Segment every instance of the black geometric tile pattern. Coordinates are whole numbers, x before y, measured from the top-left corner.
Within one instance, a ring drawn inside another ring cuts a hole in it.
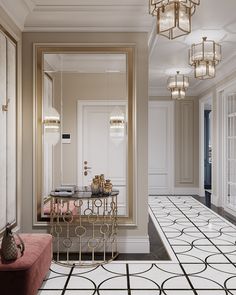
[[[236,295],[236,227],[225,219],[215,213],[190,196],[149,196],[149,206],[156,223],[158,223],[169,247],[174,253],[176,260],[168,262],[149,261],[147,262],[135,261],[131,263],[127,263],[120,261],[101,266],[90,268],[65,267],[53,263],[47,278],[40,289],[37,295],[136,295]]]

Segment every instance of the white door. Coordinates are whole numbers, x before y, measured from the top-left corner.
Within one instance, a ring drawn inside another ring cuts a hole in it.
[[[154,102],[149,102],[149,114],[148,137],[148,172],[149,190],[149,194],[169,194],[173,193],[173,182],[174,168],[173,145],[174,141],[173,122],[174,113],[173,110],[173,106],[174,106],[172,101],[165,102],[161,101],[156,101]]]
[[[226,160],[227,158],[226,167],[227,182],[226,185],[226,196],[225,200],[226,202],[225,206],[225,210],[232,214],[236,215],[236,93],[232,94],[226,95]]]
[[[112,113],[118,108],[121,113],[127,118],[126,109],[127,111],[127,102],[121,101],[86,101],[79,100],[78,103],[78,185],[86,186],[91,184],[92,178],[96,175],[104,174],[106,179],[110,179],[114,188],[119,190],[118,205],[118,215],[126,215],[127,203],[126,193],[127,187],[126,182],[127,184],[127,159],[126,155],[127,149],[127,136],[125,131],[123,136],[115,137],[111,135],[110,120]]]

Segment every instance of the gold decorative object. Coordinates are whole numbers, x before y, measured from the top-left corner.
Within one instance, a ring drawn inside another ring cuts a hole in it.
[[[51,194],[51,204],[50,217],[51,233],[54,237],[53,242],[55,256],[54,259],[57,263],[68,265],[84,266],[91,266],[98,265],[109,262],[116,258],[118,254],[117,249],[117,199],[118,191],[112,192],[108,195],[99,195],[96,197],[91,197],[91,192],[86,190],[75,193],[73,196],[65,197]]]
[[[191,33],[191,17],[195,12],[196,6],[200,4],[200,0],[149,0],[149,11],[153,16],[157,16],[157,33],[170,39],[174,39],[187,34]]]
[[[112,188],[113,186],[110,180],[106,180],[106,182],[104,186],[104,194],[110,194],[112,192]]]
[[[97,175],[96,174],[92,181],[91,186],[91,191],[93,195],[103,194],[108,194],[112,192],[112,186],[113,186],[110,180],[105,180],[104,174],[99,175],[101,176]]]
[[[216,68],[215,70],[216,65],[220,62],[222,57],[221,50],[221,45],[218,44],[213,41],[209,40],[207,40],[207,37],[203,37],[203,41],[201,43],[195,44],[192,45],[190,50],[189,51],[189,64],[194,67],[195,78],[201,79],[201,80],[213,78],[215,77]]]

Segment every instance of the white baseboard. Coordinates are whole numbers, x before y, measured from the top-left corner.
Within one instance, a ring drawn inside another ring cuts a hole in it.
[[[220,204],[219,196],[218,198],[216,195],[212,194],[211,197],[211,203],[217,207],[221,207],[222,204]]]
[[[118,248],[118,252],[121,253],[150,253],[150,247],[149,236],[135,236],[133,237],[118,237],[117,242]]]
[[[199,187],[199,194],[197,194],[201,197],[205,197],[205,189],[203,189]]]
[[[174,190],[174,194],[177,195],[199,195],[199,187],[175,187]]]
[[[133,237],[117,237],[117,249],[119,253],[150,253],[150,247],[149,236],[135,236]],[[70,249],[71,254],[72,252],[77,253],[78,251],[78,239],[74,237],[71,238],[72,243],[72,247]],[[87,251],[89,252],[92,250],[85,245],[83,245],[83,251]],[[60,247],[60,252],[66,252],[66,248]],[[102,252],[103,250],[103,246],[96,250],[98,251],[96,252]],[[60,243],[61,245],[64,239],[64,238],[60,237]],[[108,252],[112,250],[110,250],[110,246],[108,243],[107,248]],[[54,252],[58,251],[56,250],[56,244],[54,244]]]

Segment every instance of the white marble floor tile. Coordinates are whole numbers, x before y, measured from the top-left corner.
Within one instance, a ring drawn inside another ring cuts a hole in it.
[[[196,295],[193,290],[165,290],[160,294],[163,295]]]
[[[89,279],[85,276],[71,276],[68,283],[67,288],[70,289],[96,289],[96,285],[93,281]]]
[[[200,295],[228,295],[229,293],[225,290],[196,290],[197,294]]]
[[[42,291],[38,291],[37,295],[61,295],[62,294],[62,290],[56,290],[58,291],[52,290],[40,290]]]
[[[65,275],[69,274],[71,270],[71,266],[68,267],[68,266],[61,265],[54,262],[52,262],[50,269],[52,271],[58,274]]]
[[[93,290],[66,290],[64,294],[65,295],[93,295],[97,294],[97,292]]]
[[[222,266],[221,271],[219,265],[215,268],[210,267],[206,265],[204,269],[202,266],[202,270],[199,265],[183,264],[183,267],[185,271],[189,276],[190,281],[192,282],[195,288],[204,288],[203,286],[207,284],[219,284],[223,289],[225,282],[229,279],[234,275],[236,275],[236,269],[234,270],[232,269],[230,270],[234,273],[224,272],[224,269],[227,269],[227,266],[223,265]],[[204,282],[201,284],[199,284],[199,280],[200,281]],[[220,288],[216,286],[212,289],[218,288]],[[200,279],[197,277],[201,277]],[[196,280],[196,284],[194,283]]]
[[[126,275],[120,276],[119,274],[115,274],[113,271],[115,270],[115,266],[111,267],[107,267],[107,268],[100,266],[88,272],[83,274],[78,274],[75,268],[71,276],[67,287],[70,289],[84,288],[87,289],[102,286],[100,287],[104,289],[115,288],[113,289],[127,288],[127,280]],[[125,272],[125,264],[121,265],[117,264],[117,269],[121,271]],[[112,269],[112,272],[109,270]]]
[[[136,265],[136,270],[134,271],[135,266],[132,265],[134,269],[130,271],[134,273],[135,272],[139,274],[134,275],[130,275],[130,288],[133,289],[153,289],[161,287],[164,284],[166,287],[171,288],[175,287],[176,289],[185,288],[189,289],[190,287],[186,278],[183,276],[181,268],[179,268],[175,265],[172,265],[172,268],[176,270],[174,271],[179,273],[177,275],[167,271],[164,270],[166,269],[161,269],[161,265],[158,269],[154,264],[153,267],[147,270],[148,271],[139,272],[139,267],[140,266]],[[131,264],[130,266],[129,264],[129,269],[131,266]]]
[[[199,275],[195,275],[191,276],[190,274],[189,278],[194,288],[197,289],[199,288],[213,290],[220,290],[224,289],[224,287],[221,283],[216,280],[220,278],[219,277],[218,275],[217,277],[212,279],[213,278],[205,277],[203,274],[202,277],[199,273]]]
[[[173,263],[156,263],[155,266],[156,268],[160,269],[160,270],[170,274],[173,275],[182,275],[184,274],[182,269],[180,265],[181,264]]]
[[[211,255],[206,258],[206,262],[209,264],[214,263],[229,263],[229,259],[227,259],[227,257],[223,254],[213,254]]]
[[[127,292],[129,291],[123,290],[117,290],[119,291],[113,290],[101,290],[94,295],[131,295]],[[145,294],[144,292],[143,294]]]
[[[56,276],[52,277],[44,281],[43,282],[40,288],[41,289],[63,289],[65,285],[67,278],[67,276]]]

